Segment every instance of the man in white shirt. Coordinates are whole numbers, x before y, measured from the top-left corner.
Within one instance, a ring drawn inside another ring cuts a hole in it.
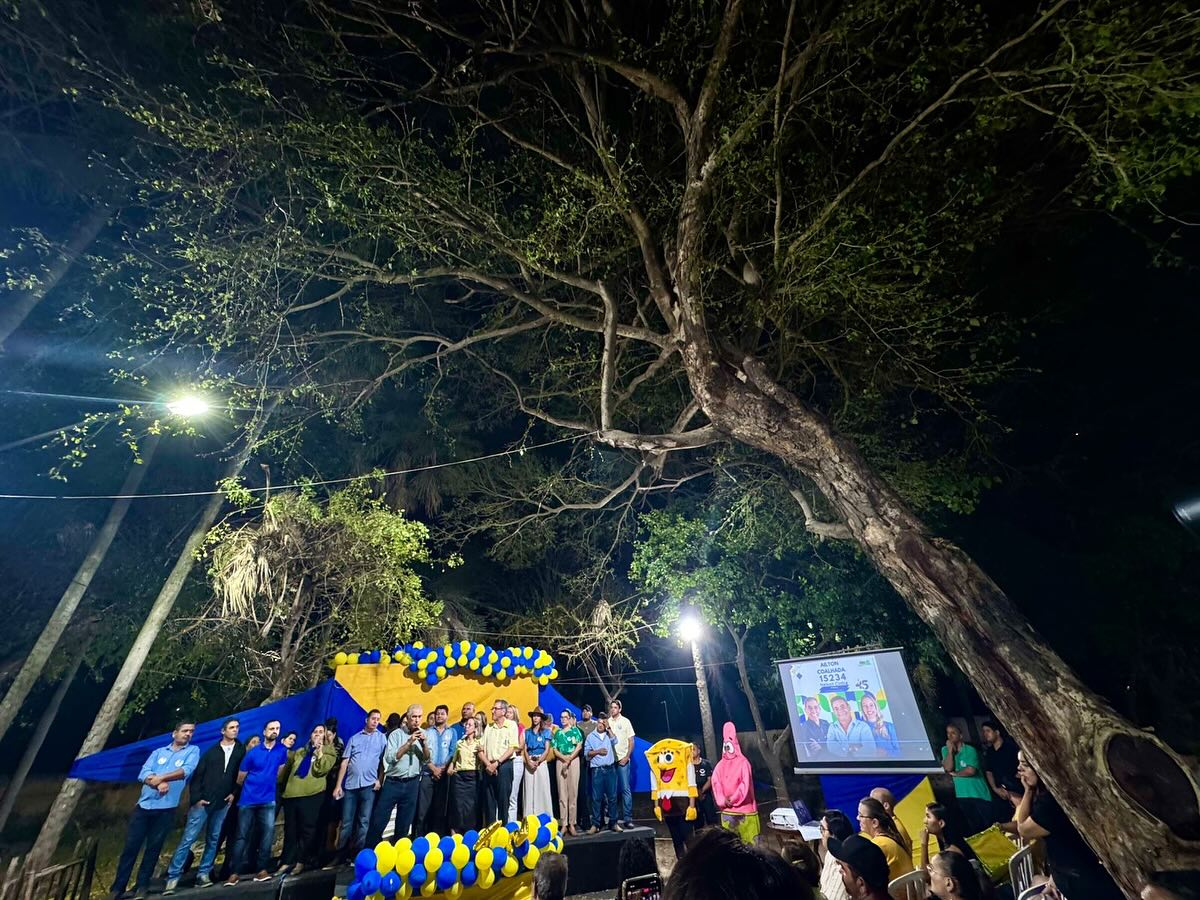
[[[630,760],[634,745],[635,732],[630,720],[622,715],[622,705],[620,701],[613,699],[610,704],[608,727],[614,738],[614,746],[617,759],[617,775],[618,815],[614,818],[619,822],[623,822],[626,829],[635,827],[632,818],[631,768]]]

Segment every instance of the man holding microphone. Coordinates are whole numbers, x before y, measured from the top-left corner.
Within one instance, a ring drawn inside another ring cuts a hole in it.
[[[373,847],[381,840],[392,811],[396,809],[395,829],[391,838],[393,842],[409,835],[417,810],[422,768],[429,758],[426,736],[421,726],[424,713],[421,705],[413,704],[408,707],[402,725],[389,733],[382,759],[383,781],[379,797],[374,810],[366,846]]]

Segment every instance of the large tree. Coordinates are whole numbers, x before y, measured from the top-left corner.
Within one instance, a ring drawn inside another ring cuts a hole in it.
[[[814,535],[854,542],[927,624],[1024,747],[1066,809],[1127,890],[1136,892],[1156,870],[1195,867],[1200,824],[1194,783],[1170,748],[1124,721],[1077,677],[968,555],[925,525],[908,475],[933,461],[950,472],[990,427],[978,390],[1012,368],[1005,344],[1010,325],[969,291],[966,274],[1003,228],[1069,222],[1073,209],[1146,209],[1170,223],[1169,184],[1194,169],[1198,18],[1182,4],[1089,1],[984,8],[951,2],[747,3],[737,0],[624,5],[578,0],[552,7],[481,0],[388,6],[367,0],[314,0],[283,13],[271,2],[207,6],[195,39],[213,50],[209,91],[161,90],[105,67],[80,65],[80,89],[130,113],[170,163],[154,185],[151,223],[130,241],[157,251],[125,259],[129,272],[153,259],[153,273],[134,285],[157,314],[141,336],[168,346],[190,343],[216,354],[240,342],[304,371],[306,388],[333,405],[365,404],[385,383],[431,371],[431,411],[455,384],[464,403],[520,412],[550,429],[619,450],[612,477],[589,480],[587,448],[517,501],[513,527],[533,527],[558,514],[597,509],[696,476],[731,442],[763,454],[775,466],[769,481],[794,497]],[[168,229],[176,246],[164,247],[148,229]],[[247,39],[278,35],[268,48]]]

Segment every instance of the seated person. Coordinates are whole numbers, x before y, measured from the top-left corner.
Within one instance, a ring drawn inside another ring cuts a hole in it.
[[[894,822],[878,801],[868,796],[859,802],[858,817],[860,832],[882,850],[888,864],[889,880],[893,880],[913,871],[911,850],[905,851],[903,840],[895,826]]]
[[[975,859],[976,854],[961,833],[961,829],[954,823],[953,818],[945,806],[935,802],[926,805],[925,824],[920,836],[920,858],[922,868],[928,868],[930,863],[929,844],[931,836],[936,840],[938,852],[952,852],[960,854],[968,860]]]
[[[843,882],[841,866],[829,849],[834,842],[843,842],[854,834],[854,829],[848,817],[838,809],[827,810],[821,821],[821,848],[823,859],[819,886],[821,895],[827,900],[849,900],[849,896]]]

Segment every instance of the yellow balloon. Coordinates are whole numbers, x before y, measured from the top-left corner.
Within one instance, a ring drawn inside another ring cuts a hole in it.
[[[507,680],[508,676],[507,672],[505,670],[501,670],[496,676],[496,681],[503,682]]]
[[[396,895],[397,900],[409,900],[412,894],[412,889],[410,884],[407,881],[403,882],[400,890]]]
[[[523,652],[523,656],[527,659],[533,658],[533,647],[525,647]]]
[[[523,859],[522,862],[525,867],[532,870],[535,867],[540,856],[540,852],[537,847],[531,845]]]
[[[470,849],[460,843],[454,849],[451,854],[450,860],[456,869],[460,871],[465,867],[470,860],[471,856]]]
[[[558,823],[556,819],[552,819],[546,827],[547,827],[552,840],[558,835]]]
[[[457,662],[455,658],[451,656],[446,658],[444,665],[447,670],[453,670],[457,666]]]
[[[424,859],[424,865],[428,873],[436,873],[437,869],[441,866],[444,860],[444,856],[441,850],[435,846],[429,850]]]
[[[490,869],[482,872],[476,884],[484,891],[489,889],[494,885],[496,878],[495,873]]]
[[[511,877],[517,873],[519,867],[516,858],[513,856],[509,856],[506,860],[502,868],[503,875],[507,877]]]
[[[493,670],[491,665],[485,665],[481,670],[482,675],[487,677],[492,675]]]
[[[348,655],[344,652],[338,652],[334,657],[334,662],[335,666],[345,665],[348,659]]]
[[[480,668],[480,661],[476,658],[472,658],[469,663],[469,669],[472,671],[478,671]]]
[[[467,658],[465,654],[457,656],[457,665],[461,667],[467,665]]]
[[[436,674],[439,680],[445,678],[447,673],[446,667],[442,666],[438,666],[436,670]]]
[[[558,676],[558,672],[557,669],[552,669],[549,675],[550,680],[556,680]]]
[[[374,849],[377,859],[376,868],[380,875],[385,875],[394,869],[397,861],[397,852],[395,847],[388,841],[380,841]]]
[[[436,879],[431,878],[422,885],[421,894],[424,897],[431,897],[437,890]]]
[[[459,650],[464,653],[468,650],[470,646],[470,642],[466,640],[461,640],[459,643]]]
[[[397,840],[395,844],[397,851],[404,849],[411,849],[412,845],[412,840],[406,836]]]
[[[391,656],[385,654],[381,656],[380,661],[380,665],[390,665],[392,661]]]
[[[506,829],[498,829],[491,837],[489,843],[492,848],[496,848],[507,847],[509,842],[510,834]]]
[[[455,649],[452,644],[447,643],[443,647],[443,652],[445,656],[449,657],[454,654]]]
[[[475,864],[479,872],[491,871],[494,855],[492,850],[489,846],[479,850],[475,855]]]
[[[456,882],[444,893],[451,898],[456,898],[460,896],[463,890],[463,886],[460,882]]]
[[[436,833],[431,831],[425,835],[425,836],[431,847],[437,846],[440,842],[441,836]]]
[[[371,895],[371,900],[383,900],[383,895],[381,891],[377,891],[375,894]]]
[[[473,655],[477,658],[482,657],[484,653],[484,647],[481,645],[476,645],[473,651]]]
[[[535,815],[530,815],[526,816],[525,821],[526,830],[529,835],[531,840],[536,834],[541,825],[539,818]]]
[[[347,657],[346,664],[349,665],[354,665],[358,663],[358,656],[350,653]]]
[[[416,864],[416,857],[411,848],[411,841],[410,846],[403,848],[397,848],[394,865],[396,873],[403,877],[407,877]]]
[[[489,663],[494,664],[498,661],[499,657],[498,653],[494,650],[490,650],[487,657]]]
[[[424,644],[420,641],[415,641],[412,646],[417,649],[424,649]]]

